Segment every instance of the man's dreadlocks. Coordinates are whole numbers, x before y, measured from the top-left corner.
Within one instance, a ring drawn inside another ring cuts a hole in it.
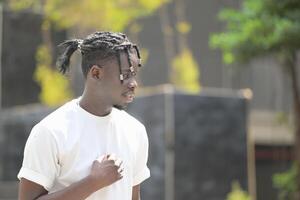
[[[123,80],[123,75],[121,71],[120,53],[123,52],[127,54],[128,62],[130,66],[130,70],[133,71],[132,62],[130,56],[130,51],[135,48],[139,62],[139,66],[141,66],[141,60],[139,51],[138,47],[134,44],[130,42],[126,35],[122,33],[104,32],[95,32],[83,40],[77,39],[67,40],[58,46],[63,48],[63,52],[59,57],[57,61],[57,65],[60,71],[64,74],[69,70],[70,58],[73,53],[78,49],[82,55],[82,71],[86,78],[91,66],[99,64],[99,62],[117,58],[119,66],[120,72],[120,77],[121,83]]]

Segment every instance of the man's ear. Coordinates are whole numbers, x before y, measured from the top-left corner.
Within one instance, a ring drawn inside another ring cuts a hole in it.
[[[92,78],[96,80],[101,80],[103,76],[104,70],[103,72],[103,67],[97,65],[93,65],[90,70],[91,79]]]

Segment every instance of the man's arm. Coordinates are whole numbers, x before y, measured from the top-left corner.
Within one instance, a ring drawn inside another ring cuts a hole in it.
[[[46,190],[40,185],[26,179],[22,178],[21,179],[19,185],[19,200],[31,199],[35,199],[42,195],[45,195],[49,192]]]
[[[50,194],[48,194],[48,191],[44,189],[44,187],[40,185],[30,181],[24,178],[22,178],[19,185],[19,200],[55,200],[53,199],[58,200],[70,200],[81,200],[87,198],[90,194],[94,192],[93,188],[89,180],[86,178],[78,182],[73,184],[66,188],[60,191]]]
[[[132,200],[140,200],[140,185],[137,185],[133,187],[132,190]]]
[[[122,179],[122,170],[121,166],[116,164],[115,160],[109,158],[109,155],[103,158],[102,161],[96,160],[93,163],[91,171],[89,175],[85,178],[59,191],[54,193],[48,194],[48,191],[43,188],[43,186],[28,180],[24,178],[21,178],[19,186],[19,200],[82,200],[86,199],[89,195],[98,190],[109,185],[110,185],[119,180]]]

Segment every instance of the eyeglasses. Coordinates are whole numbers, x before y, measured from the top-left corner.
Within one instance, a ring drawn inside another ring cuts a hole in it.
[[[125,51],[127,54],[128,63],[130,64],[130,69],[129,67],[130,72],[128,73],[123,74],[122,71],[121,66],[120,53],[119,51],[118,60],[119,64],[120,78],[121,83],[123,83],[124,80],[128,79],[133,76],[136,76],[136,72],[134,71],[134,67],[132,66],[132,62],[131,62],[129,49],[134,48],[136,51],[138,59],[138,66],[140,67],[142,66],[140,54],[137,46],[133,44],[127,44],[123,45],[120,46],[123,46]]]
[[[134,77],[138,74],[136,73],[138,72],[134,71],[134,67],[131,66],[130,69],[130,71],[123,73],[122,71],[120,74],[120,80],[123,81],[128,79],[132,77]]]

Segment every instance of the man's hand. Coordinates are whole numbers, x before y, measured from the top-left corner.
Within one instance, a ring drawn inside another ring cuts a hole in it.
[[[106,155],[101,157],[93,162],[91,171],[89,177],[93,182],[93,186],[94,185],[96,189],[99,189],[110,185],[119,180],[123,178],[122,171],[123,173],[122,161],[118,159],[113,155]]]
[[[104,187],[108,186],[121,179],[122,179],[122,170],[123,172],[122,162],[114,157],[113,155],[105,155],[100,159],[93,161],[92,168],[90,174],[85,178],[59,191],[50,194],[40,185],[36,183],[30,181],[24,178],[21,179],[19,189],[19,200],[73,200],[81,200],[86,199],[89,195],[98,190]]]

